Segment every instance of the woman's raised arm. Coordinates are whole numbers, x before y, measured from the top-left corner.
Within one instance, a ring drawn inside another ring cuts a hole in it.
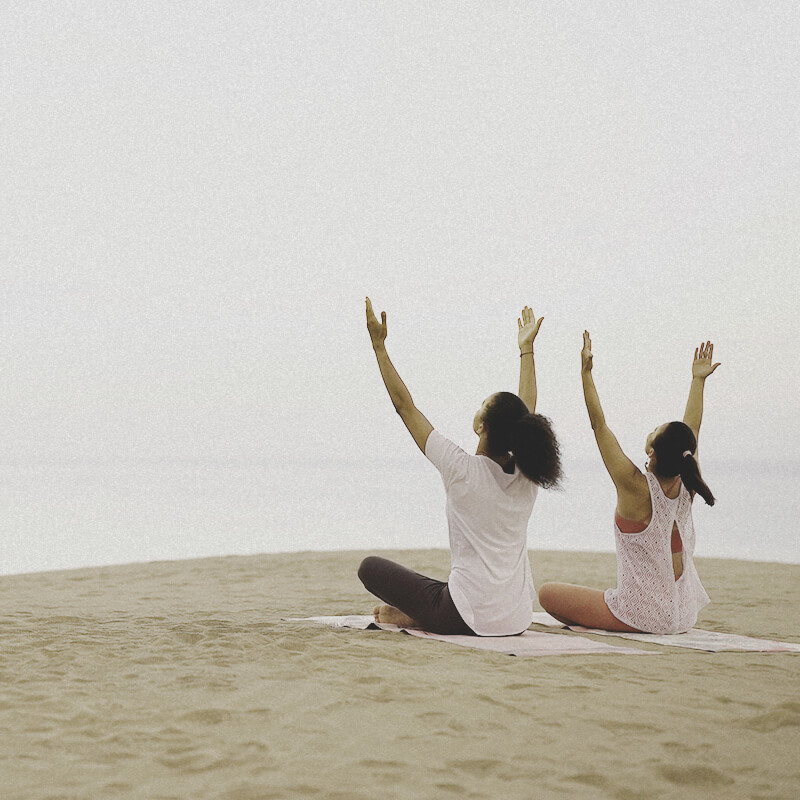
[[[374,313],[371,301],[367,296],[366,301],[366,312],[367,326],[382,378],[396,411],[413,437],[420,450],[424,453],[427,440],[434,427],[415,406],[410,393],[397,372],[386,351],[385,342],[387,335],[386,312],[381,312],[381,321],[379,322]]]
[[[527,306],[521,311],[521,316],[518,320],[518,343],[520,351],[520,371],[518,395],[526,405],[531,413],[535,413],[537,398],[537,391],[534,354],[533,349],[534,341],[544,317],[537,320],[532,310]]]

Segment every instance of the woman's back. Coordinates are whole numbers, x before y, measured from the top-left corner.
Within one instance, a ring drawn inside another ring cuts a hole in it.
[[[451,570],[448,582],[454,603],[467,624],[480,635],[504,635],[517,633],[530,625],[534,593],[527,548],[527,527],[538,490],[537,485],[523,476],[517,468],[509,474],[495,461],[483,455],[470,455],[435,430],[428,437],[425,454],[441,474],[447,497],[446,508],[451,554]]]

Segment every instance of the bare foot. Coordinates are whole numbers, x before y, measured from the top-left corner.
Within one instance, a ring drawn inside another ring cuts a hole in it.
[[[391,624],[406,628],[419,628],[420,626],[416,621],[396,608],[390,605],[383,604],[375,606],[374,611],[374,616],[375,622]]]

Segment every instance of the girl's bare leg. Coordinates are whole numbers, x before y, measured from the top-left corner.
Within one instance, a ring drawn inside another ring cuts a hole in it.
[[[618,632],[640,632],[617,619],[605,603],[603,591],[587,587],[563,583],[547,583],[542,586],[538,594],[540,604],[550,615],[567,625],[580,625],[586,627]]]

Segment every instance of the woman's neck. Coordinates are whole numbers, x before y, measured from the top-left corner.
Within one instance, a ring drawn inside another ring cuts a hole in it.
[[[496,462],[502,467],[506,466],[512,458],[511,454],[507,452],[500,454],[491,452],[489,448],[487,439],[485,435],[481,435],[476,452],[476,455],[484,456]]]

